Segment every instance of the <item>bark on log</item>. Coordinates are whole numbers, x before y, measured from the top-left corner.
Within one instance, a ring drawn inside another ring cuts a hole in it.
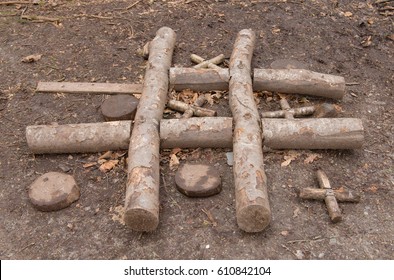
[[[336,99],[341,99],[345,92],[345,81],[343,77],[319,73],[302,69],[254,69],[254,82],[253,86],[254,90],[258,91],[262,90],[269,91],[292,94],[304,94]]]
[[[274,149],[282,149],[284,146],[287,149],[352,149],[361,148],[364,140],[363,127],[361,120],[354,118],[321,118],[319,119],[296,119],[292,120],[274,119],[263,119],[263,131],[264,145]]]
[[[137,231],[152,231],[157,228],[159,221],[159,194],[160,172],[159,168],[160,148],[159,124],[162,117],[166,101],[168,90],[168,75],[171,64],[172,56],[175,44],[176,35],[173,30],[167,27],[162,27],[157,32],[156,36],[151,42],[149,46],[149,56],[147,69],[145,75],[142,94],[134,121],[134,125],[130,141],[128,157],[128,179],[126,188],[125,209],[125,224]]]
[[[333,190],[331,188],[329,180],[325,173],[321,170],[317,170],[316,174],[319,182],[320,188],[324,189],[326,192],[325,198],[324,199],[332,222],[336,223],[342,220],[341,212],[338,205],[336,198],[335,198]]]
[[[176,119],[162,120],[160,124],[160,130],[161,144],[162,148],[199,148],[197,147],[206,148],[232,148],[232,118],[210,118],[205,118]]]
[[[199,91],[228,90],[229,73],[228,69],[204,69],[182,68],[170,68],[170,83],[172,88],[177,91],[181,91],[186,89],[190,89],[194,91]]]
[[[77,124],[55,125],[42,125],[28,126],[26,129],[26,137],[28,146],[32,153],[36,154],[57,153],[77,153],[100,152],[104,151],[125,149],[128,147],[131,129],[131,121],[114,121],[116,122],[93,123]]]
[[[251,63],[255,41],[255,35],[253,31],[249,29],[239,31],[230,60],[230,67],[229,96],[230,106],[234,120],[233,146],[234,160],[234,164],[233,168],[234,174],[237,222],[239,227],[246,232],[258,232],[266,228],[271,219],[271,212],[269,203],[263,159],[262,142],[259,114],[254,99],[253,94],[251,74]]]
[[[327,191],[323,189],[311,188],[304,188],[300,190],[300,192],[299,197],[303,199],[314,200],[324,200],[326,196]],[[334,190],[334,195],[336,199],[340,202],[359,202],[360,200],[360,195],[351,190],[345,189],[341,190]]]
[[[362,123],[360,119],[344,118],[342,119],[309,119],[297,120],[275,119],[266,119],[262,120],[264,146],[273,149],[353,149],[361,147],[364,140]],[[27,126],[26,135],[28,146],[32,153],[39,154],[44,153],[75,153],[98,152],[121,149],[127,149],[131,132],[131,121],[65,125],[47,125]],[[204,117],[200,118],[160,120],[160,135],[162,148],[196,148],[200,147],[209,148],[232,148],[232,118],[217,117],[211,118]],[[327,128],[325,127],[326,123],[332,124]]]

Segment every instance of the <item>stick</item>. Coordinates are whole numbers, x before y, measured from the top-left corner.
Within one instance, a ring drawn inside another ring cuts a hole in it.
[[[264,119],[262,122],[264,145],[271,149],[355,149],[361,147],[364,141],[362,121],[358,119],[348,118],[290,120],[282,119]],[[43,125],[27,126],[26,131],[26,137],[28,146],[31,152],[36,154],[57,153],[75,153],[102,152],[110,150],[128,149],[131,131],[131,121],[114,122],[65,125]],[[202,117],[200,118],[160,120],[160,136],[162,148],[232,148],[232,133],[233,119],[221,117]]]
[[[194,101],[193,106],[196,107],[202,107],[206,101],[205,95],[202,94]],[[191,107],[187,109],[182,116],[182,118],[188,118],[192,117],[195,113],[195,110]],[[210,116],[214,116],[216,115],[216,111],[213,115]]]
[[[64,82],[38,82],[36,92],[47,93],[66,93],[83,94],[87,93],[92,94],[133,94],[142,92],[142,84],[129,84],[107,83],[86,83]]]
[[[168,73],[171,65],[171,61],[175,43],[176,36],[173,30],[167,27],[162,27],[157,31],[156,36],[151,42],[149,54],[148,65],[145,75],[142,94],[136,114],[132,134],[130,140],[128,164],[128,179],[126,187],[125,210],[125,224],[137,231],[152,231],[157,228],[159,221],[159,191],[160,175],[159,164],[160,138],[158,128],[164,109],[168,91]]]
[[[281,98],[280,101],[280,105],[282,109],[284,112],[284,118],[287,119],[294,119],[294,115],[291,111],[291,110],[290,106],[288,102],[285,98]]]
[[[0,5],[20,5],[29,4],[33,4],[32,2],[26,1],[12,1],[8,2],[0,2]]]
[[[262,112],[261,115],[262,118],[285,118],[286,111],[287,112],[291,114],[295,117],[305,116],[313,114],[315,111],[316,106],[306,106],[308,107],[292,108],[287,111],[283,110],[268,112]]]
[[[320,188],[324,189],[326,192],[325,197],[324,199],[332,222],[336,223],[342,220],[341,212],[338,205],[336,198],[335,198],[333,190],[331,188],[330,183],[327,176],[326,175],[322,170],[318,170],[316,173],[319,182]]]
[[[219,64],[223,62],[225,58],[226,57],[222,54],[219,55],[211,59],[207,60],[205,60],[201,57],[197,55],[193,54],[191,56],[191,60],[196,63],[199,63],[192,68],[196,69],[208,68],[215,69],[221,69],[215,64]]]
[[[258,232],[263,230],[269,223],[271,219],[271,212],[269,203],[264,169],[260,120],[253,94],[251,74],[251,63],[255,41],[255,35],[253,31],[249,29],[239,31],[231,57],[229,69],[230,69],[229,94],[230,107],[234,118],[234,135],[233,142],[234,164],[233,168],[234,174],[237,222],[239,227],[246,232]]]
[[[255,69],[254,74],[254,82],[253,86],[254,90],[260,91],[261,90],[292,94],[305,94],[324,97],[328,98],[341,99],[345,92],[345,81],[343,77],[318,73],[302,69]]]
[[[310,188],[304,188],[300,190],[300,192],[299,197],[303,199],[314,200],[324,200],[326,196],[326,190],[322,189]],[[360,196],[359,194],[347,189],[342,189],[344,190],[334,190],[334,195],[336,199],[340,202],[359,202],[360,200]]]
[[[201,108],[193,105],[189,105],[183,102],[175,100],[169,100],[166,106],[176,111],[185,112],[189,110],[192,110],[193,114],[194,115],[198,117],[209,117],[216,116],[216,111],[204,108]]]

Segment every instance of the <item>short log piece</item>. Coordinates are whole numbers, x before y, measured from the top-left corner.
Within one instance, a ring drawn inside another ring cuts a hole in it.
[[[326,192],[327,193],[325,189],[309,188],[302,188],[299,193],[299,197],[303,199],[314,200],[324,200],[326,196]],[[357,193],[351,190],[347,189],[344,189],[340,190],[334,190],[334,195],[339,202],[359,202],[360,200],[360,195]]]
[[[235,42],[233,51],[230,60],[229,102],[234,120],[233,145],[234,163],[233,167],[235,188],[236,214],[238,226],[243,230],[247,232],[259,232],[266,228],[270,222],[271,218],[271,212],[268,198],[267,185],[267,181],[264,168],[260,122],[259,114],[254,100],[251,75],[251,63],[255,41],[255,33],[249,29],[244,29],[239,32]]]
[[[336,223],[342,220],[342,215],[333,191],[330,185],[330,184],[329,180],[327,176],[322,170],[318,170],[316,173],[317,178],[319,182],[320,188],[326,191],[326,194],[324,199],[332,222]]]
[[[262,119],[264,146],[273,149],[354,149],[361,148],[364,141],[364,133],[361,120],[353,118],[305,119],[300,120],[274,119]],[[131,121],[117,121],[115,122],[57,125],[43,125],[27,126],[26,131],[26,137],[28,146],[31,152],[37,154],[60,153],[76,153],[99,152],[128,148],[131,129]],[[202,118],[178,119],[163,119],[160,123],[160,135],[162,148],[232,148],[232,128],[233,122],[232,118],[220,117],[200,117]]]
[[[125,215],[124,219],[126,225],[137,231],[152,231],[156,229],[159,223],[159,195],[160,173],[159,167],[160,153],[160,145],[159,126],[163,113],[167,97],[169,81],[168,80],[168,74],[171,64],[172,56],[175,45],[176,36],[174,31],[170,28],[166,27],[162,27],[157,31],[156,36],[149,44],[149,57],[145,74],[142,93],[134,122],[133,130],[131,135],[128,156],[128,179],[126,187],[125,210]]]
[[[253,87],[255,91],[268,91],[292,94],[304,94],[324,97],[326,98],[341,99],[345,92],[345,81],[343,77],[319,73],[308,70],[300,69],[254,69],[254,80]]]

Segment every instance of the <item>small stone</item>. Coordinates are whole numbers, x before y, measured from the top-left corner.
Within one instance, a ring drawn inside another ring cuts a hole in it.
[[[271,63],[271,68],[274,69],[307,69],[307,68],[306,64],[303,63],[295,60],[289,59],[278,59],[280,60],[276,60]]]
[[[321,259],[326,255],[324,253],[320,253],[318,256],[319,259]]]
[[[211,165],[203,164],[187,163],[179,168],[175,175],[175,182],[178,190],[187,196],[192,197],[206,197],[211,196],[217,194],[221,191],[221,178],[217,169]]]
[[[227,163],[229,166],[233,166],[233,152],[227,152],[226,155],[227,159]]]
[[[297,259],[301,260],[304,259],[305,255],[304,254],[301,250],[296,250],[295,256],[296,254]]]
[[[131,95],[114,95],[104,101],[101,106],[101,111],[106,121],[130,120],[134,119],[137,108],[139,101],[138,99]]]
[[[62,209],[67,207],[80,198],[80,191],[74,179],[71,175],[55,172],[50,172],[45,174],[44,174],[35,180],[30,187],[29,192],[29,197],[31,202],[38,210],[45,211],[54,211]]]
[[[63,164],[59,164],[58,166],[62,171],[66,173],[70,171],[71,169],[72,168],[67,165]]]

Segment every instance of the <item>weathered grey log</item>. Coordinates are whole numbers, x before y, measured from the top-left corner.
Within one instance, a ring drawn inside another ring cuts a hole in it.
[[[345,92],[345,81],[343,77],[319,73],[308,70],[300,69],[254,69],[254,81],[253,86],[254,90],[258,91],[262,90],[269,91],[292,94],[304,94],[329,98],[340,99],[342,98]]]
[[[170,83],[172,88],[177,91],[181,91],[186,89],[190,89],[195,91],[199,91],[228,90],[229,70],[224,68],[222,69],[204,69],[182,68],[170,68]]]
[[[258,232],[266,228],[271,219],[271,212],[268,197],[266,177],[264,168],[260,122],[259,114],[254,99],[253,94],[251,74],[251,63],[255,41],[255,35],[253,31],[249,29],[239,31],[230,60],[229,98],[230,106],[234,120],[233,145],[234,161],[233,170],[234,174],[236,209],[236,213],[238,226],[243,230],[247,232]]]
[[[142,84],[130,84],[108,83],[94,83],[60,82],[38,82],[36,92],[45,93],[62,93],[85,94],[122,94],[138,94],[142,92]]]
[[[341,212],[339,208],[338,204],[333,191],[331,188],[329,180],[327,176],[322,170],[318,170],[316,173],[317,178],[319,182],[320,188],[324,189],[326,192],[325,197],[324,199],[332,222],[336,223],[342,220]]]
[[[314,200],[324,200],[326,196],[327,192],[325,189],[309,188],[302,188],[299,193],[299,197],[303,199]],[[360,195],[357,193],[351,190],[347,189],[344,189],[340,190],[333,190],[335,198],[340,202],[359,202],[360,200]]]
[[[263,119],[263,129],[264,145],[274,149],[283,149],[284,146],[287,149],[354,149],[361,148],[364,140],[363,126],[361,119],[351,118],[320,118],[318,119],[297,119],[284,121],[283,119]]]
[[[77,124],[53,125],[42,125],[28,126],[26,129],[26,137],[28,146],[31,152],[35,154],[54,153],[78,153],[99,152],[103,151],[125,149],[128,147],[131,129],[131,121],[116,121],[114,122],[92,123]]]
[[[156,37],[149,43],[149,57],[145,74],[142,94],[140,100],[135,119],[129,146],[128,159],[128,179],[126,187],[125,210],[124,220],[126,225],[137,231],[152,231],[157,228],[159,221],[159,194],[160,172],[159,168],[160,154],[160,147],[159,124],[162,117],[166,101],[168,90],[168,74],[171,64],[172,56],[175,44],[176,36],[173,30],[167,27],[162,27],[157,32]]]
[[[173,148],[177,147],[182,148],[232,148],[232,118],[221,118],[215,117],[211,118],[205,117],[200,118],[180,119],[174,119],[162,120],[160,124],[160,130],[161,144],[162,148]]]

